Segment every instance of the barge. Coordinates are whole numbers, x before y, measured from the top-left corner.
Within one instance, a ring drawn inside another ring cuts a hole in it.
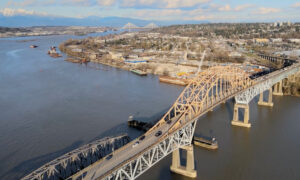
[[[180,85],[182,86],[186,86],[189,82],[189,80],[185,79],[178,78],[166,76],[159,76],[159,81],[162,82],[172,84]]]
[[[207,137],[203,136],[199,136],[199,137],[194,136],[193,139],[194,146],[195,145],[208,149],[213,150],[218,149],[218,144],[216,140],[216,138]]]
[[[154,126],[150,123],[143,122],[139,121],[133,119],[133,116],[130,116],[128,120],[128,126],[142,131],[146,132],[151,128]]]

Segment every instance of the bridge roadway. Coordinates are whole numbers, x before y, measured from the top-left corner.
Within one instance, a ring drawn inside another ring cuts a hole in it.
[[[153,131],[144,138],[145,139],[141,141],[138,139],[136,139],[126,145],[119,150],[116,150],[113,154],[112,158],[110,159],[103,159],[94,163],[92,166],[89,166],[83,170],[84,172],[88,171],[90,172],[94,172],[96,173],[91,173],[87,175],[84,179],[94,179],[101,176],[115,167],[120,166],[120,162],[124,162],[134,156],[142,152],[146,149],[150,147],[157,142],[159,138],[166,133],[175,122],[178,117],[175,117],[177,118],[172,120],[172,123],[161,126],[156,129],[156,131]],[[73,179],[77,179],[84,173],[80,172],[69,178]],[[159,131],[163,132],[160,136],[156,137],[155,133]],[[138,141],[140,141],[138,145],[134,147],[132,146]],[[101,171],[98,170],[100,169]]]
[[[172,123],[168,124],[166,123],[161,126],[156,127],[154,131],[150,132],[146,135],[144,140],[140,141],[138,138],[129,143],[123,147],[115,151],[111,159],[103,159],[94,163],[93,165],[89,166],[68,179],[77,179],[83,176],[83,179],[100,179],[104,178],[112,172],[112,170],[115,170],[121,167],[128,162],[141,154],[157,144],[165,138],[168,131],[176,122],[181,116],[177,116],[176,119],[172,119]],[[276,71],[264,76],[255,79],[255,83],[251,86],[247,88],[247,89],[252,87],[269,79],[271,79],[277,76],[294,68],[300,68],[300,63],[296,63],[289,67]],[[200,117],[206,113],[211,109],[217,106],[223,102],[229,99],[234,97],[238,94],[246,90],[246,88],[237,92],[221,98],[214,104],[210,106],[196,117],[192,118],[188,123],[195,121]],[[162,135],[156,138],[155,133],[162,130]],[[133,144],[138,141],[141,142],[137,146],[133,147]],[[86,172],[90,172],[86,176],[82,175]]]

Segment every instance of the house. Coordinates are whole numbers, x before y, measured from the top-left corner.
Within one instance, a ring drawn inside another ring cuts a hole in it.
[[[291,42],[296,43],[300,43],[300,39],[287,39]]]
[[[270,39],[263,38],[255,38],[254,41],[256,43],[261,43],[262,44],[271,42],[268,40]]]
[[[110,54],[112,59],[117,60],[124,60],[123,55],[122,53],[109,51],[109,55]]]
[[[242,56],[241,53],[234,51],[235,52],[231,52],[227,55],[230,57],[241,57]]]

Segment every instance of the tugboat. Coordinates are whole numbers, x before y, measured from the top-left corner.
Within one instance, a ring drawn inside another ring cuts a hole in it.
[[[39,46],[35,45],[31,45],[30,48],[37,48]]]
[[[143,122],[135,120],[134,120],[133,116],[129,116],[128,121],[128,126],[142,131],[146,132],[151,128],[154,126],[150,123]]]
[[[195,135],[193,138],[193,143],[198,146],[208,149],[213,150],[218,149],[218,144],[216,140],[216,138],[212,137],[214,138],[202,136],[196,137]]]
[[[60,54],[56,52],[56,47],[55,46],[51,46],[49,50],[48,51],[48,55],[52,56],[50,57],[57,58],[62,56]]]

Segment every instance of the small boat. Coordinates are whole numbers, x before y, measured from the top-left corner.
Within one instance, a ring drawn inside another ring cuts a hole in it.
[[[30,48],[37,48],[39,46],[35,45],[31,45]]]
[[[148,74],[146,72],[136,69],[131,69],[130,71],[138,75],[142,76],[146,76]]]
[[[48,51],[48,55],[49,55],[54,58],[63,57],[58,53],[56,51],[56,47],[55,46],[51,46],[49,50]]]
[[[194,136],[193,139],[193,143],[198,146],[208,149],[213,150],[218,149],[218,144],[216,140],[216,138],[207,137],[203,136],[198,137]]]

